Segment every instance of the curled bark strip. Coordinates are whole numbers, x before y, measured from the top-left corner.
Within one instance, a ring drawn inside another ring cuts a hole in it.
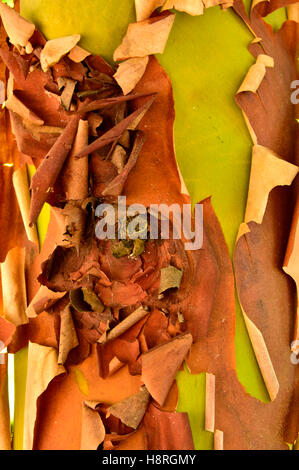
[[[101,148],[109,144],[118,140],[124,132],[132,123],[146,112],[153,102],[155,98],[154,97],[149,100],[145,104],[135,111],[128,116],[110,130],[96,140],[76,155],[77,158],[81,158],[91,153],[95,152]]]
[[[46,73],[49,69],[49,68],[58,63],[62,57],[71,51],[80,40],[80,34],[75,34],[75,35],[58,38],[47,41],[44,47],[41,52],[40,59],[42,70]]]
[[[153,12],[155,10],[163,5],[164,1],[165,0],[135,0],[135,2],[136,18],[138,22],[143,20],[149,18]]]
[[[291,344],[291,350],[296,353],[299,349],[299,303],[298,299],[299,283],[299,268],[298,264],[299,242],[299,198],[297,202],[293,217],[292,225],[286,253],[283,265],[283,268],[286,273],[293,278],[296,284],[297,292],[297,306],[293,341]]]
[[[6,108],[13,112],[17,114],[28,122],[33,125],[40,126],[44,125],[44,121],[41,119],[25,105],[12,93],[9,96],[5,103]]]
[[[80,119],[76,136],[72,150],[66,162],[62,177],[65,194],[68,200],[78,200],[85,199],[88,195],[88,156],[79,160],[75,158],[75,155],[88,145],[88,122]]]
[[[58,364],[64,364],[67,358],[70,351],[80,344],[79,343],[71,313],[69,304],[60,314],[61,321],[60,326],[59,349],[58,360]]]
[[[163,53],[175,18],[175,15],[169,12],[165,12],[157,16],[135,23],[131,23],[128,27],[127,33],[124,37],[122,42],[114,52],[113,59],[117,61],[135,57],[143,57],[158,53]]]
[[[13,183],[21,214],[27,236],[29,240],[39,247],[39,243],[36,226],[37,225],[29,226],[30,198],[29,184],[27,170],[25,165],[17,170],[13,174]]]
[[[31,38],[35,30],[35,25],[29,21],[20,16],[20,14],[12,8],[5,4],[4,5],[1,1],[0,6],[0,13],[3,24],[6,31],[9,37],[11,43],[16,46],[20,46],[24,47],[28,46],[29,39]]]
[[[31,184],[32,196],[30,208],[30,225],[35,224],[42,207],[48,196],[50,190],[52,189],[64,163],[66,158],[70,151],[77,131],[80,118],[77,114],[70,119],[70,120],[61,136],[57,140],[38,168],[32,179]]]
[[[25,248],[16,247],[9,251],[4,262],[1,265],[2,296],[3,302],[4,318],[16,326],[19,326],[28,322],[25,311],[27,306],[26,299],[25,268]]]
[[[148,311],[141,307],[132,313],[121,322],[115,327],[107,333],[107,338],[105,342],[110,341],[118,337],[128,330],[132,326],[147,315],[148,315]]]
[[[47,388],[49,384],[56,376],[65,373],[65,368],[57,363],[57,353],[55,349],[32,343],[29,343],[28,364],[25,404],[24,431],[23,450],[32,450],[34,438],[34,430],[37,413],[37,401],[40,396]]]
[[[5,49],[1,47],[0,50],[0,56],[2,60],[8,69],[12,77],[15,81],[17,85],[21,85],[26,78],[28,73],[29,67],[30,66],[29,62],[22,58],[17,52],[13,52],[9,50]],[[4,98],[3,100],[2,102],[4,102]]]
[[[108,408],[107,412],[120,419],[125,425],[134,429],[137,429],[143,418],[147,408],[150,398],[150,396],[145,386],[143,386],[136,394],[132,395],[120,402],[116,403]]]
[[[185,12],[193,16],[199,15],[203,14],[204,10],[204,5],[206,8],[222,3],[224,0],[166,0],[162,8],[162,11],[169,9],[175,8],[176,10]]]
[[[273,401],[277,396],[279,389],[279,384],[267,347],[263,336],[261,332],[243,311],[243,313],[247,329],[255,354],[258,363],[268,391],[271,400]]]
[[[126,95],[132,91],[140,80],[144,73],[148,63],[149,59],[147,55],[146,57],[136,58],[132,58],[125,61],[120,64],[114,76],[115,79],[123,91],[124,95]]]
[[[274,67],[274,62],[272,57],[262,54],[257,57],[256,63],[250,67],[250,68],[239,89],[237,93],[248,92],[256,93],[265,76],[266,72],[266,67]]]
[[[28,318],[33,318],[37,317],[37,315],[45,310],[50,307],[60,299],[67,293],[65,292],[55,292],[42,285],[38,290],[34,297],[31,301],[26,310]]]
[[[224,435],[223,431],[216,429],[214,435],[214,450],[223,450],[224,448]]]
[[[299,170],[298,167],[282,159],[269,149],[259,145],[254,145],[252,151],[252,160],[249,186],[247,202],[244,222],[248,223],[252,221],[261,224],[266,208],[269,194],[274,187],[278,186],[291,185]]]
[[[135,166],[138,158],[143,146],[145,141],[145,137],[143,133],[139,132],[136,137],[134,143],[132,151],[126,164],[121,173],[114,178],[107,186],[102,193],[104,195],[115,196],[120,195],[122,191],[129,174]]]
[[[207,373],[206,374],[206,391],[205,414],[205,430],[207,431],[214,432],[215,426],[215,375]]]
[[[154,96],[156,94],[148,92],[150,93],[134,93],[130,95],[113,97],[111,98],[106,98],[99,100],[95,100],[87,104],[83,105],[82,106],[78,112],[81,114],[87,113],[100,110],[112,106],[117,105],[121,103],[134,100],[139,98],[146,97]]]
[[[77,82],[75,80],[71,79],[64,79],[63,90],[62,94],[60,96],[60,100],[63,107],[66,111],[69,111],[70,109],[74,93]]]
[[[106,434],[104,425],[100,416],[96,408],[97,402],[91,402],[87,401],[83,403],[82,414],[82,426],[81,443],[80,450],[97,450],[98,446],[102,443],[104,439]]]
[[[68,56],[71,60],[77,63],[79,63],[81,62],[89,56],[92,54],[81,47],[77,45],[69,52]]]

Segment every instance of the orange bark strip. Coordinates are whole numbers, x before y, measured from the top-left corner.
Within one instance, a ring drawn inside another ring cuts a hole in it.
[[[146,141],[141,152],[136,165],[130,174],[126,182],[124,189],[128,204],[137,203],[143,204],[147,206],[151,203],[159,203],[171,204],[176,202],[180,203],[185,202],[184,198],[181,193],[181,183],[174,151],[173,138],[174,106],[170,79],[154,57],[150,57],[149,63],[144,76],[135,88],[135,93],[158,93],[150,109],[145,116],[138,127],[139,130],[143,131],[146,137]],[[138,98],[132,104],[133,111],[137,109],[145,103],[145,98]],[[167,168],[167,172],[162,172],[161,168]]]
[[[151,404],[144,418],[144,429],[146,436],[148,450],[193,450],[194,448],[192,436],[187,414],[183,413],[168,412],[159,410],[154,404]]]
[[[10,322],[4,319],[2,315],[0,317],[0,339],[2,343],[2,346],[5,347],[10,344],[12,340],[16,330],[16,326]]]

